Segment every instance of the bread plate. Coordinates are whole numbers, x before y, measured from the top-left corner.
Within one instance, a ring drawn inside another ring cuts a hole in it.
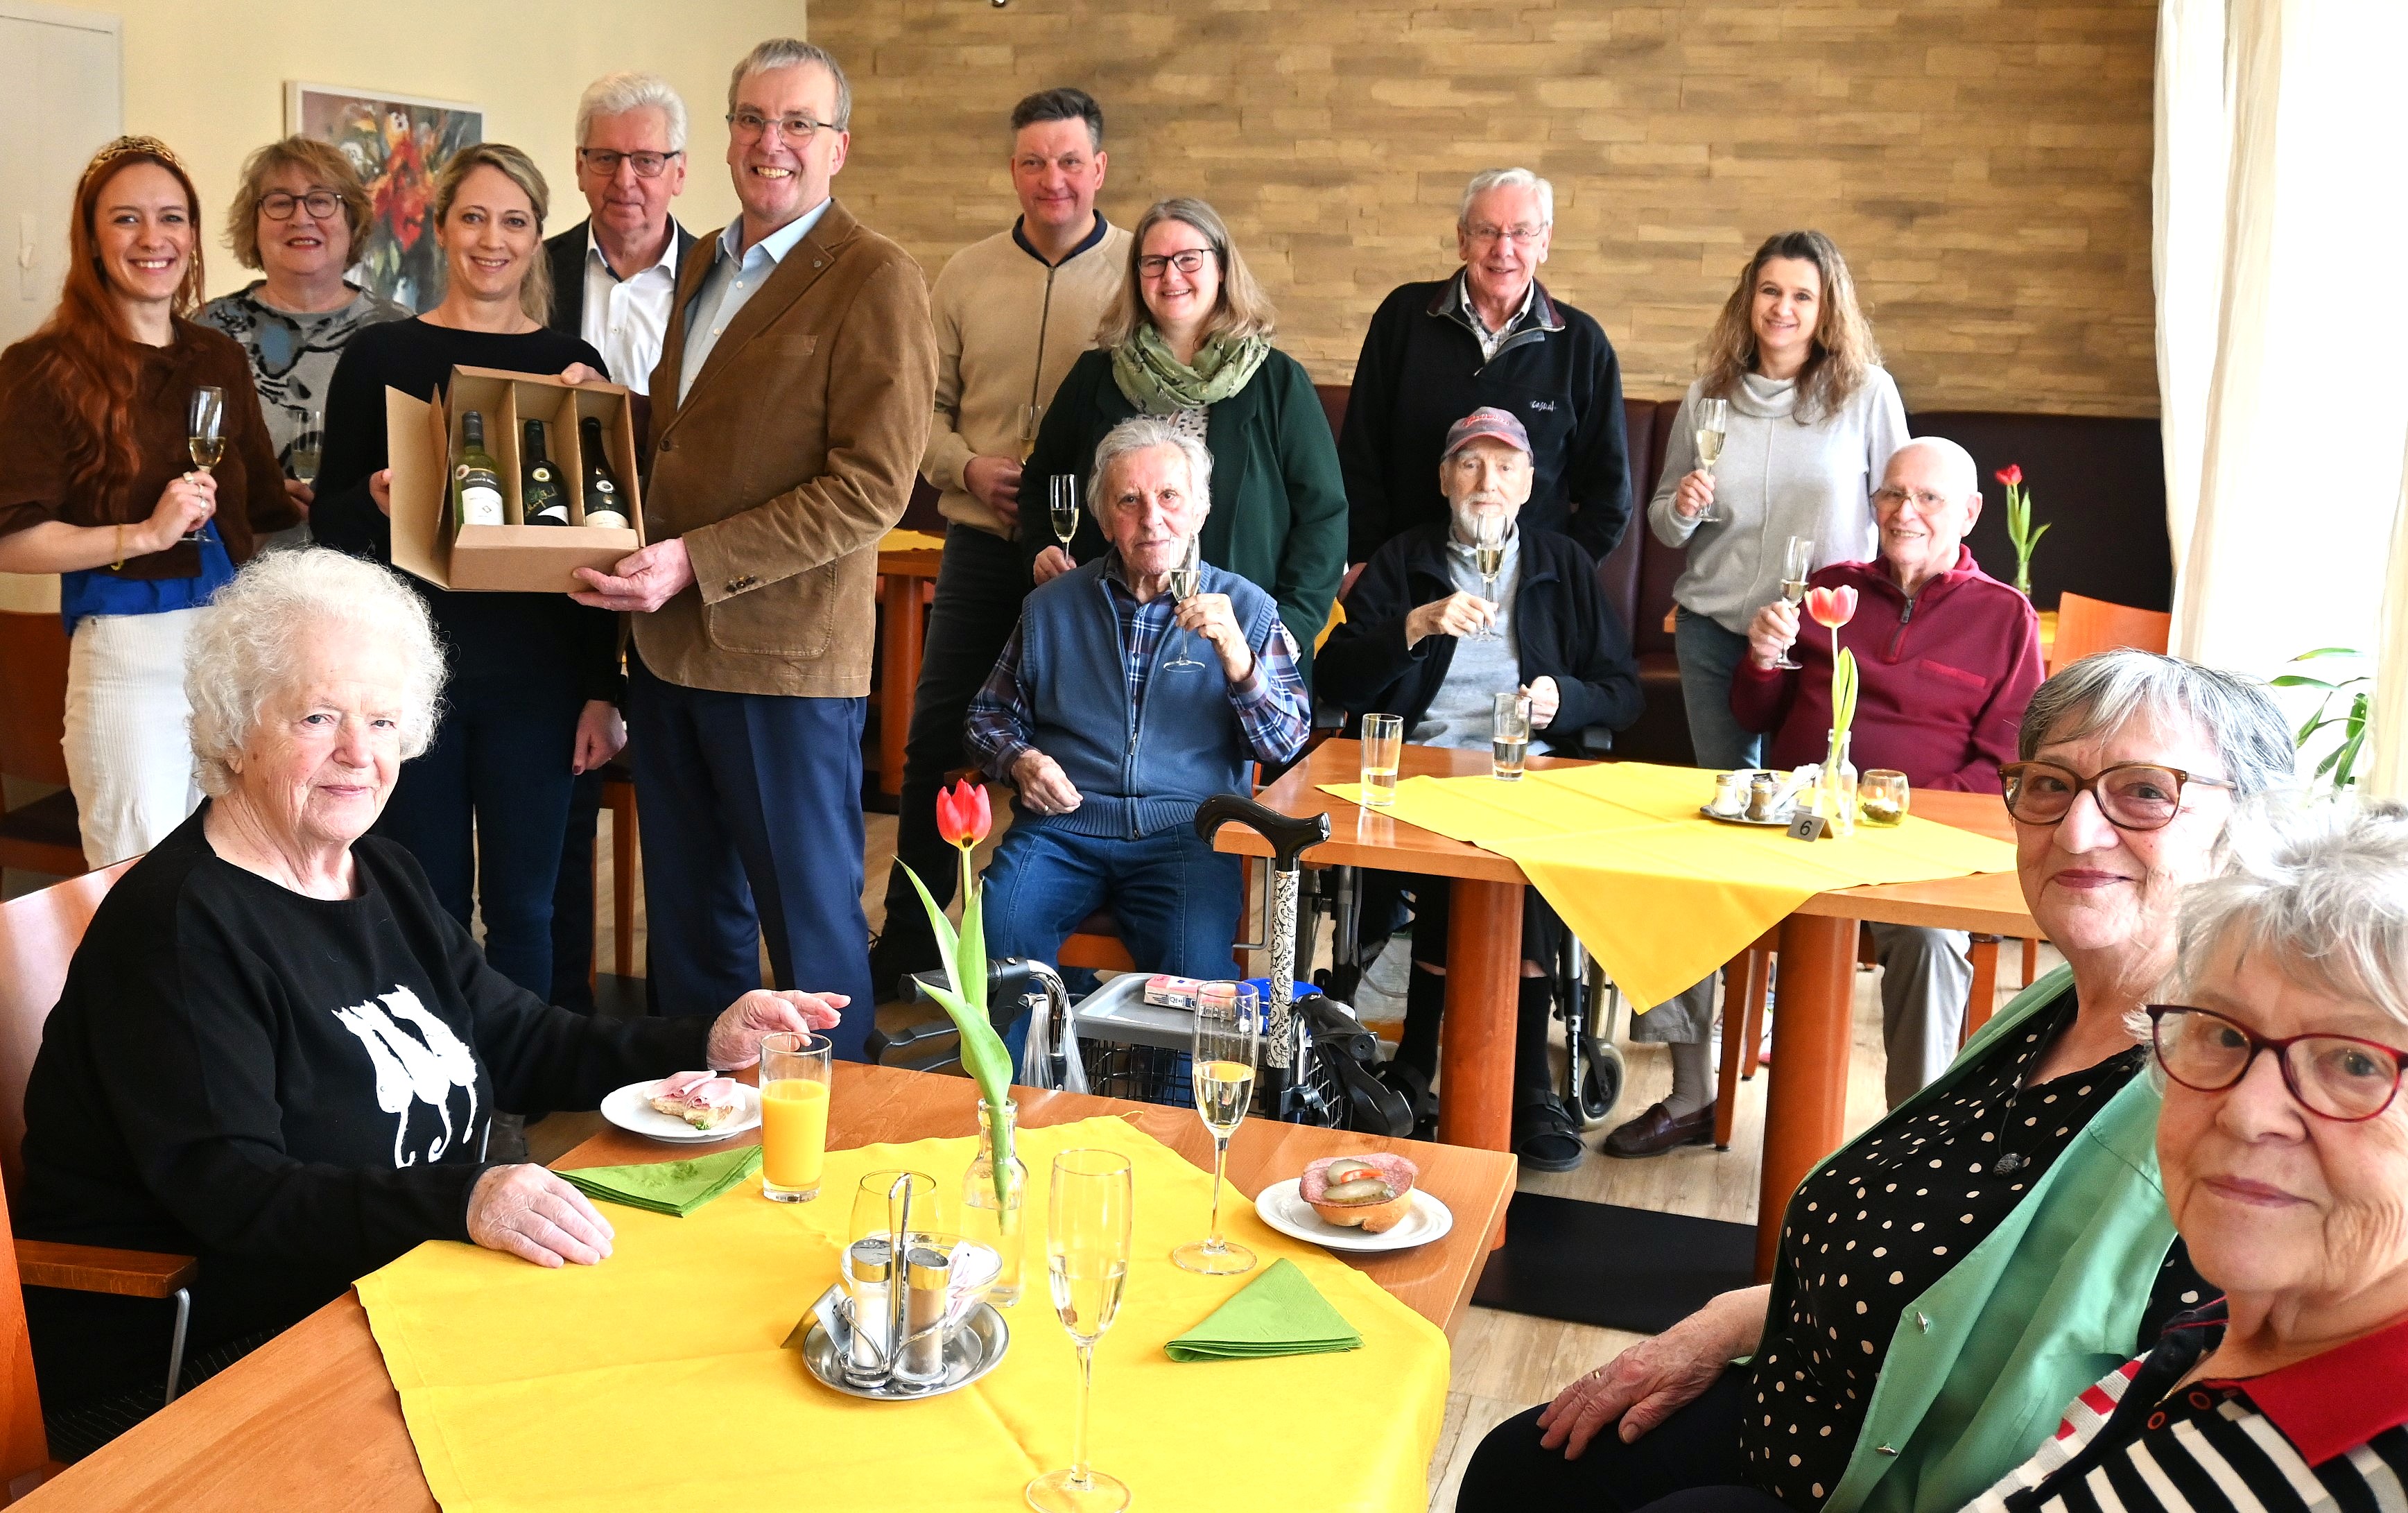
[[[1453,1213],[1442,1202],[1419,1186],[1412,1189],[1411,1207],[1398,1223],[1383,1232],[1369,1233],[1361,1229],[1332,1224],[1321,1218],[1300,1193],[1300,1179],[1291,1178],[1265,1188],[1255,1199],[1255,1211],[1264,1222],[1283,1234],[1334,1250],[1371,1253],[1409,1249],[1440,1238],[1453,1229]]]
[[[673,1144],[716,1143],[758,1128],[763,1120],[759,1090],[751,1085],[737,1084],[741,1105],[733,1119],[709,1131],[696,1130],[681,1118],[660,1113],[650,1104],[664,1079],[652,1079],[624,1086],[609,1094],[600,1104],[600,1112],[609,1123],[632,1133]]]

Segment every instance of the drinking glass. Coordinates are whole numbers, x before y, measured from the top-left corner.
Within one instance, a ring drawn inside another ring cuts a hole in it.
[[[1788,537],[1781,589],[1784,600],[1794,606],[1803,601],[1809,577],[1812,571],[1815,544],[1810,538]],[[1798,670],[1801,667],[1791,656],[1788,648],[1784,648],[1782,657],[1773,665],[1777,670]]]
[[[1078,528],[1080,507],[1077,476],[1072,474],[1055,474],[1049,477],[1049,512],[1052,530],[1066,555],[1069,555],[1070,546]]]
[[[1700,398],[1693,410],[1694,441],[1701,469],[1713,478],[1727,429],[1729,409],[1728,400],[1720,398]],[[1724,519],[1710,503],[1696,518],[1698,524],[1713,523]]]
[[[288,450],[287,460],[291,477],[307,485],[313,485],[321,464],[323,441],[322,411],[313,409],[306,411],[303,426],[296,434]]]
[[[1502,565],[1507,526],[1502,513],[1483,510],[1474,514],[1475,564],[1483,580],[1484,598],[1494,605],[1496,597],[1495,583]],[[1473,633],[1473,639],[1494,640],[1498,634],[1491,622]]]
[[[1523,777],[1531,728],[1531,701],[1527,695],[1516,690],[1494,695],[1494,721],[1492,738],[1492,776],[1502,781],[1518,781]]]
[[[1398,785],[1403,733],[1401,715],[1372,713],[1364,715],[1361,726],[1361,803],[1383,807],[1393,803]]]
[[[1111,1326],[1122,1299],[1132,1245],[1133,1170],[1125,1156],[1092,1148],[1063,1151],[1053,1162],[1048,1253],[1050,1289],[1056,1313],[1076,1347],[1080,1376],[1070,1468],[1040,1475],[1025,1485],[1025,1497],[1039,1513],[1112,1513],[1130,1505],[1127,1485],[1087,1464],[1087,1436],[1094,1345]]]
[[[1200,584],[1200,555],[1197,538],[1190,537],[1180,565],[1172,569],[1168,575],[1169,593],[1182,605],[1197,593]],[[1176,656],[1161,665],[1165,670],[1181,669],[1202,669],[1207,665],[1191,656],[1192,638],[1189,632],[1181,629]]]
[[[853,1365],[865,1372],[875,1372],[889,1345],[895,1273],[892,1236],[898,1228],[908,1234],[941,1230],[937,1181],[930,1174],[900,1169],[884,1169],[865,1174],[858,1183],[851,1212],[842,1274],[854,1307],[857,1334]]]
[[[1869,827],[1885,828],[1899,826],[1910,811],[1909,780],[1903,772],[1890,770],[1872,770],[1865,772],[1859,781],[1857,792],[1859,817]]]
[[[832,1067],[832,1040],[806,1031],[779,1031],[762,1037],[759,1076],[763,1114],[763,1190],[771,1201],[793,1203],[809,1201],[818,1196],[824,1159]]]
[[[223,454],[224,395],[220,387],[204,385],[194,388],[188,408],[188,452],[198,471],[210,474]],[[206,521],[202,526],[183,534],[180,540],[199,543],[206,536]]]
[[[1187,1271],[1212,1275],[1239,1275],[1253,1270],[1256,1258],[1248,1247],[1226,1241],[1221,1235],[1218,1214],[1228,1142],[1247,1111],[1258,1062],[1260,1028],[1255,989],[1245,984],[1211,983],[1203,986],[1194,1016],[1191,1050],[1191,1077],[1198,1113],[1214,1140],[1215,1158],[1209,1238],[1179,1246],[1170,1255],[1175,1264]]]
[[[1044,407],[1035,402],[1019,406],[1018,438],[1020,442],[1020,459],[1025,462],[1033,453]]]

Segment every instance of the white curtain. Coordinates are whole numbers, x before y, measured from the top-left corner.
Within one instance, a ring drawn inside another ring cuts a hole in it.
[[[2397,62],[2408,50],[2408,5],[2393,0],[2160,0],[2155,202],[2159,376],[2176,582],[2172,650],[2206,662],[2266,675],[2308,648],[2340,645],[2376,650],[2387,584],[2404,573],[2388,566],[2408,437],[2408,372],[2401,372],[2404,286],[2408,284],[2408,193],[2401,188]]]

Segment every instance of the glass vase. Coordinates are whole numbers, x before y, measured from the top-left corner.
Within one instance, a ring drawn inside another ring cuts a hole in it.
[[[1017,1303],[1023,1289],[1025,1228],[1024,1208],[1028,1174],[1013,1146],[1017,1103],[1007,1100],[999,1114],[982,1099],[979,1103],[980,1141],[978,1151],[964,1178],[963,1237],[996,1249],[1001,1268],[986,1301],[1001,1308]],[[1008,1158],[1008,1179],[999,1197],[996,1178],[996,1153],[998,1143],[1012,1152]]]
[[[1833,729],[1829,734],[1828,754],[1816,784],[1814,811],[1824,818],[1829,834],[1843,839],[1853,834],[1856,817],[1857,771],[1848,759],[1850,734]]]

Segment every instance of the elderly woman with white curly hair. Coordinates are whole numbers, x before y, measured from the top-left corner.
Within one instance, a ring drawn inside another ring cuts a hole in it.
[[[426,607],[386,569],[315,548],[254,561],[220,593],[191,637],[186,676],[202,807],[115,884],[76,954],[30,1078],[19,1232],[33,1237],[198,1255],[190,1340],[195,1362],[212,1367],[337,1295],[354,1279],[429,1238],[471,1242],[548,1266],[599,1262],[611,1253],[612,1227],[579,1192],[540,1166],[488,1164],[486,1141],[495,1108],[592,1108],[614,1086],[686,1068],[751,1066],[765,1032],[833,1027],[843,997],[751,991],[715,1019],[597,1020],[551,1006],[492,969],[404,847],[368,834],[405,761],[426,748],[436,718],[444,664]],[[168,1331],[151,1304],[35,1290],[28,1300],[46,1407],[106,1403],[130,1384],[151,1384]]]

